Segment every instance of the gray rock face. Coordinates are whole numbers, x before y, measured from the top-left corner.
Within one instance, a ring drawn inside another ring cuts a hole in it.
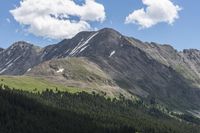
[[[0,52],[1,52],[5,49],[2,48],[0,48]]]
[[[149,57],[151,57],[156,60],[160,63],[172,68],[181,75],[188,80],[188,82],[192,83],[192,85],[199,88],[200,86],[200,73],[199,69],[200,69],[199,65],[200,61],[199,63],[200,56],[199,55],[200,51],[198,50],[191,49],[189,50],[183,50],[183,52],[179,52],[169,45],[162,45],[154,43],[145,43],[144,42],[142,46],[140,42],[139,43],[132,38],[128,38],[128,39],[132,44],[133,45],[139,48],[143,51],[145,51]]]
[[[81,42],[83,42],[87,41],[88,37],[93,33],[91,32],[80,32],[82,33],[78,33],[74,38],[67,40],[67,39],[60,42],[60,43],[53,45],[48,46],[44,48],[41,56],[41,60],[45,60],[43,61],[49,60],[55,58],[63,58],[69,56],[75,56],[79,54],[79,50],[81,50],[82,46],[80,46]]]
[[[197,50],[184,50],[183,52],[179,52],[169,45],[161,45],[154,43],[145,43],[136,39],[123,36],[118,32],[112,29],[106,28],[95,32],[82,32],[76,35],[74,38],[65,40],[57,44],[51,45],[41,49],[24,42],[18,42],[2,52],[0,52],[0,74],[21,75],[27,72],[31,68],[45,61],[61,58],[78,57],[84,57],[98,65],[106,73],[122,88],[132,93],[141,97],[145,100],[148,100],[155,97],[157,101],[175,108],[185,109],[189,109],[193,108],[197,110],[200,109],[200,88],[199,90],[200,82],[200,52]]]
[[[17,42],[7,49],[1,52],[0,55],[0,74],[13,75],[19,75],[23,74],[30,68],[35,65],[39,64],[40,62],[40,60],[38,60],[39,54],[39,48],[38,48],[31,44],[25,42],[19,41],[21,42]]]
[[[183,50],[183,55],[186,60],[189,61],[189,65],[192,66],[194,66],[195,72],[197,72],[197,74],[200,78],[200,51],[195,49],[191,49],[187,50]]]

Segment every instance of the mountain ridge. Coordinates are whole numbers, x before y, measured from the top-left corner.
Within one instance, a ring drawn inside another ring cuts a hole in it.
[[[93,31],[81,32],[71,39],[66,39],[56,44],[50,45],[43,48],[36,47],[30,44],[26,44],[26,42],[19,42],[0,53],[0,75],[23,75],[27,73],[32,73],[42,68],[36,66],[43,66],[44,63],[50,61],[55,60],[59,62],[59,59],[72,58],[85,58],[96,65],[104,72],[122,89],[134,95],[136,95],[149,102],[152,98],[161,103],[173,108],[176,108],[186,110],[200,110],[200,103],[198,102],[200,99],[200,69],[198,66],[200,63],[200,51],[192,49],[180,51],[178,51],[168,44],[162,45],[155,43],[146,43],[134,38],[124,36],[115,30],[109,28],[105,28],[98,31]],[[64,78],[62,71],[60,77]],[[48,73],[45,73],[41,76],[45,76]],[[73,80],[78,80],[76,79],[72,77]],[[75,75],[74,70],[72,74]],[[13,47],[17,45],[17,48]]]

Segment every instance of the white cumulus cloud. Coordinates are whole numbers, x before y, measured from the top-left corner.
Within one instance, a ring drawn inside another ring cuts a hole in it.
[[[23,25],[27,27],[28,32],[35,34],[33,35],[41,36],[46,38],[59,39],[70,38],[72,37],[80,31],[89,30],[93,29],[90,24],[92,22],[102,22],[105,20],[106,16],[105,10],[103,5],[99,3],[98,3],[94,0],[85,0],[85,2],[81,4],[77,4],[74,0],[22,0],[19,6],[14,9],[10,11],[16,21]]]
[[[181,7],[177,5],[176,5],[170,0],[142,0],[143,4],[147,6],[145,10],[145,8],[143,8],[136,10],[127,16],[125,22],[127,24],[132,23],[137,24],[141,27],[139,28],[149,28],[159,23],[164,22],[165,22],[169,24],[173,24],[175,21],[175,20],[179,18],[179,14],[178,14],[181,9]]]

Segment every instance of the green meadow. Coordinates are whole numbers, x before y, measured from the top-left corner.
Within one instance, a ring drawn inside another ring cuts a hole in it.
[[[0,85],[5,85],[10,87],[11,88],[19,90],[27,91],[35,93],[40,92],[42,92],[46,90],[46,89],[53,90],[54,92],[58,91],[74,93],[81,92],[85,90],[79,88],[73,87],[64,86],[64,85],[56,83],[51,82],[41,77],[37,77],[23,76],[0,76]]]

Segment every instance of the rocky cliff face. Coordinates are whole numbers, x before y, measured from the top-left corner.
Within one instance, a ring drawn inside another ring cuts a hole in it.
[[[39,64],[40,63],[40,59],[39,61],[38,57],[39,54],[40,48],[34,46],[34,45],[24,42],[20,41],[22,42],[17,42],[7,49],[6,49],[0,53],[0,74],[13,75],[19,75],[24,74],[27,70],[35,65]]]
[[[0,48],[0,52],[1,52],[5,49],[2,48]]]
[[[111,78],[114,84],[125,90],[146,100],[153,98],[162,103],[174,108],[187,109],[200,109],[200,88],[199,90],[200,82],[200,69],[199,65],[200,61],[200,52],[197,50],[184,50],[183,52],[179,52],[169,45],[161,45],[154,43],[145,43],[139,40],[121,35],[120,33],[112,29],[106,28],[95,32],[82,32],[76,35],[74,38],[65,40],[57,44],[51,45],[44,48],[38,48],[24,42],[19,42],[0,53],[0,74],[8,74],[19,75],[27,73],[32,73],[33,75],[37,75],[38,69],[37,65],[46,66],[42,64],[50,60],[55,60],[65,58],[76,58],[83,57],[96,65]],[[47,76],[45,72],[39,74]]]
[[[183,50],[183,52],[182,53],[186,63],[188,60],[188,65],[192,67],[191,68],[195,71],[198,76],[200,76],[200,66],[199,68],[200,64],[200,51],[195,49],[191,49],[187,50]]]

